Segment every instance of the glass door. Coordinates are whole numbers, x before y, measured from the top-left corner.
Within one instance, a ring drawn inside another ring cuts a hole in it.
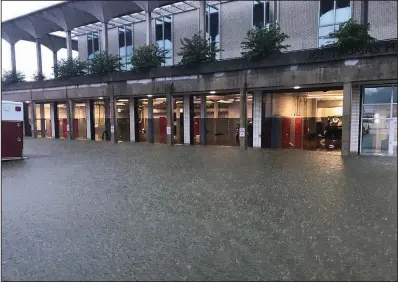
[[[397,154],[397,129],[398,131],[397,124],[397,118],[393,118],[390,122],[390,126],[389,141],[390,139],[388,153],[391,156],[393,156]]]

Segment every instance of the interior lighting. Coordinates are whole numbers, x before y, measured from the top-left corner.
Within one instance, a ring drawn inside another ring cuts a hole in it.
[[[379,113],[375,113],[374,118],[378,119],[380,116],[380,114]]]
[[[217,93],[215,92],[217,91],[211,91],[208,93],[213,94]]]
[[[130,100],[126,99],[120,99],[117,101],[122,102],[128,102]]]
[[[97,98],[100,100],[101,100],[105,99],[102,97]]]
[[[300,89],[302,87],[298,86],[294,86],[294,89]]]
[[[154,96],[150,94],[148,95],[147,96],[147,97],[151,97]]]

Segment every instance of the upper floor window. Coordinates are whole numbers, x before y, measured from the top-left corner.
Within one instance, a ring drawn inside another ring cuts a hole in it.
[[[167,66],[173,64],[173,53],[172,32],[172,18],[169,16],[165,16],[163,17],[157,18],[155,21],[155,33],[157,45],[161,48],[165,49],[167,51],[166,56],[165,64],[163,64]]]
[[[99,32],[89,32],[87,36],[88,42],[87,40],[88,54],[88,60],[91,60],[94,56],[100,52],[99,43]]]
[[[215,6],[211,5],[207,5],[206,8],[206,17],[205,21],[206,25],[206,39],[215,44],[217,48],[220,48],[220,35],[219,14],[219,8]],[[217,58],[219,58],[219,52],[217,52]]]
[[[269,22],[269,1],[253,1],[253,26],[264,26],[268,24]]]
[[[350,0],[320,0],[320,8],[319,31],[319,46],[325,45],[329,43],[334,43],[334,41],[329,38],[329,33],[339,30],[339,25],[347,21],[351,18],[351,13]]]
[[[125,70],[127,71],[131,69],[132,67],[131,63],[131,59],[133,52],[132,34],[132,30],[131,26],[126,25],[118,28],[119,40],[119,54],[122,66],[121,65],[121,70]]]

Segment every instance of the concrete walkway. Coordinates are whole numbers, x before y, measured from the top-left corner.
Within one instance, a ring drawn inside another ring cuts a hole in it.
[[[397,158],[369,157],[355,157],[343,158],[335,154],[293,150],[242,150],[235,148],[209,147],[191,147],[125,143],[117,144],[102,142],[28,139],[25,143],[25,154],[29,160],[2,163],[2,266],[3,280],[271,280],[397,280]]]

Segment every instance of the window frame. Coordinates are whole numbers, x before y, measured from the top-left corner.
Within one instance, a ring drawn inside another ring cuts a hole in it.
[[[208,29],[209,29],[207,33],[209,34],[209,39],[205,38],[209,41],[210,38],[211,40],[210,31],[210,7],[218,10],[218,30],[219,40],[217,41],[219,42],[215,41],[217,47],[217,42],[218,44],[218,48],[221,48],[221,5],[220,3],[212,5],[208,5],[206,2],[205,13],[205,19],[207,14],[208,15],[207,18],[208,19],[206,25],[205,23],[205,28],[207,23],[208,27]],[[218,51],[216,55],[216,59],[219,60],[221,59],[221,51]],[[205,29],[205,37],[206,35],[206,27]]]
[[[321,9],[321,4],[322,0],[318,1],[318,17],[317,24],[318,22],[317,35],[317,44],[318,48],[319,48],[323,47],[319,44],[319,40],[322,39],[327,39],[331,37],[325,36],[320,36],[320,31],[319,33],[320,28],[324,27],[333,26],[333,30],[335,31],[335,26],[337,25],[339,26],[345,22],[337,24],[336,21],[336,11],[337,1],[339,0],[330,0],[333,1],[333,23],[331,24],[324,25],[320,25]],[[353,16],[353,7],[354,1],[352,0],[349,1],[350,5],[350,20]]]
[[[134,41],[133,26],[131,25],[124,25],[117,27],[118,29],[118,34],[119,36],[119,32],[123,27],[124,41],[125,45],[123,47],[125,50],[126,56],[122,57],[120,54],[120,46],[119,37],[118,39],[118,43],[119,49],[118,47],[119,52],[119,56],[122,60],[123,58],[123,62],[125,65],[123,68],[121,65],[120,70],[123,71],[129,71],[129,69],[127,69],[128,61],[127,46],[127,31],[126,26],[130,28],[132,39],[132,52],[131,56],[133,55],[134,51]],[[131,65],[131,62],[130,63]]]
[[[87,60],[89,63],[92,59],[91,57],[90,59],[90,54],[88,53],[89,39],[89,35],[91,35],[91,45],[93,57],[100,52],[101,52],[101,48],[100,35],[99,31],[93,31],[86,34],[87,42]],[[94,47],[95,46],[94,41],[94,36],[95,32],[97,34],[98,42],[98,50],[96,51]]]
[[[162,29],[162,38],[163,46],[159,46],[165,50],[169,50],[165,48],[165,23],[164,18],[168,18],[170,19],[170,23],[171,33],[170,32],[171,38],[171,45],[172,45],[170,50],[171,58],[171,64],[167,64],[165,63],[161,65],[164,66],[170,66],[174,65],[174,19],[173,15],[167,15],[163,16],[158,16],[160,17],[153,18],[154,22],[155,40],[156,44],[158,44],[158,40],[156,40],[156,22],[157,20],[161,21]]]
[[[263,0],[259,1],[253,0],[252,3],[252,28],[254,28],[254,10],[255,2],[262,2],[264,5],[263,13],[264,21],[264,27],[268,25],[270,22],[270,1],[268,0]],[[267,16],[267,12],[268,14],[268,23],[266,23]],[[267,10],[267,2],[268,4],[268,12]]]

